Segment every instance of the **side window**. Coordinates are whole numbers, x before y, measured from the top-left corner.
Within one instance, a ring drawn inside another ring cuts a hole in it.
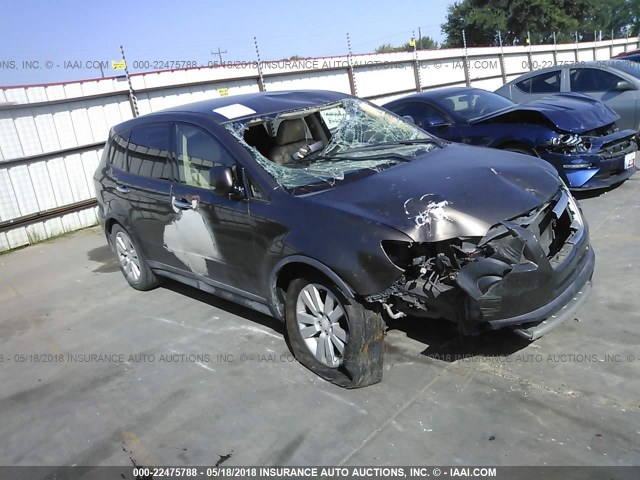
[[[234,166],[234,161],[223,147],[212,135],[200,128],[189,124],[176,123],[176,150],[179,180],[182,183],[196,187],[209,188],[209,170],[216,165]]]
[[[135,174],[151,178],[172,181],[171,163],[169,159],[171,123],[161,123],[142,126],[134,129],[131,133],[128,146],[128,167],[129,172]]]
[[[446,121],[443,114],[433,107],[424,103],[409,103],[403,105],[395,110],[395,113],[400,116],[411,116],[418,127],[423,128],[427,128],[431,125],[436,124],[440,124]]]
[[[561,70],[554,70],[556,71],[549,72],[528,78],[520,82],[516,83],[516,87],[525,93],[559,93],[561,90]]]
[[[125,132],[122,134],[114,134],[110,143],[108,156],[109,162],[113,168],[126,171],[126,149],[130,132]]]
[[[611,90],[618,81],[623,79],[609,72],[597,69],[589,68],[581,68],[579,69],[571,69],[569,74],[571,87],[571,92],[598,92]]]
[[[531,93],[531,85],[532,79],[531,77],[516,83],[515,85],[518,89],[524,93]]]

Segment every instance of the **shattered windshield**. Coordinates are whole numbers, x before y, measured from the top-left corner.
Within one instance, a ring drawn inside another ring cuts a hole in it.
[[[359,178],[411,160],[439,146],[438,141],[412,124],[384,110],[359,99],[347,98],[341,101],[300,111],[282,112],[270,118],[255,118],[226,124],[227,129],[252,155],[256,162],[270,174],[281,187],[295,194],[303,187],[327,188],[354,178]]]

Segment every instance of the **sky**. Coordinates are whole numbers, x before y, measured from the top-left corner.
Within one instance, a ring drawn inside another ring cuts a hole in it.
[[[438,41],[443,39],[440,26],[445,20],[447,7],[454,0],[341,0],[326,0],[311,2],[274,0],[270,2],[253,0],[235,1],[178,0],[166,3],[148,0],[112,0],[107,2],[96,0],[2,0],[0,7],[0,85],[38,84],[117,75],[123,72],[111,70],[111,61],[120,59],[120,45],[124,46],[130,72],[159,69],[171,62],[175,65],[206,65],[220,58],[211,53],[221,49],[223,61],[256,61],[254,40],[256,36],[261,60],[275,60],[297,55],[302,57],[343,55],[348,52],[346,36],[349,32],[353,54],[368,53],[383,44],[401,45],[409,41],[413,32],[418,36],[418,29]]]

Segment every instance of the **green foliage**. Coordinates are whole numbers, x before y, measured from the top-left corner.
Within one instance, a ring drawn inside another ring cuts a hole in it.
[[[603,38],[619,37],[623,37],[628,29],[637,34],[640,27],[640,0],[461,0],[448,7],[447,21],[442,26],[442,30],[446,37],[445,47],[463,47],[462,31],[464,28],[467,46],[485,46],[498,45],[498,31],[500,31],[504,45],[527,44],[529,35],[532,44],[549,43],[553,42],[553,32],[556,32],[556,39],[559,43],[575,41],[576,31],[580,40],[588,41],[594,39],[594,31],[601,32]]]
[[[394,52],[413,51],[414,47],[410,45],[410,42],[406,42],[404,45],[395,47],[388,43],[381,45],[375,49],[375,53],[389,53]],[[416,39],[416,48],[419,50],[438,49],[438,43],[429,36],[423,36],[420,40]]]

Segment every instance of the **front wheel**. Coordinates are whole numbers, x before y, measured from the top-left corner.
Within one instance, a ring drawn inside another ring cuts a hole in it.
[[[353,300],[348,301],[332,284],[323,278],[300,278],[293,281],[288,288],[286,299],[286,324],[289,343],[294,356],[306,367],[323,378],[343,387],[350,388],[358,388],[378,383],[382,378],[384,343],[384,322],[380,314],[367,309]]]

